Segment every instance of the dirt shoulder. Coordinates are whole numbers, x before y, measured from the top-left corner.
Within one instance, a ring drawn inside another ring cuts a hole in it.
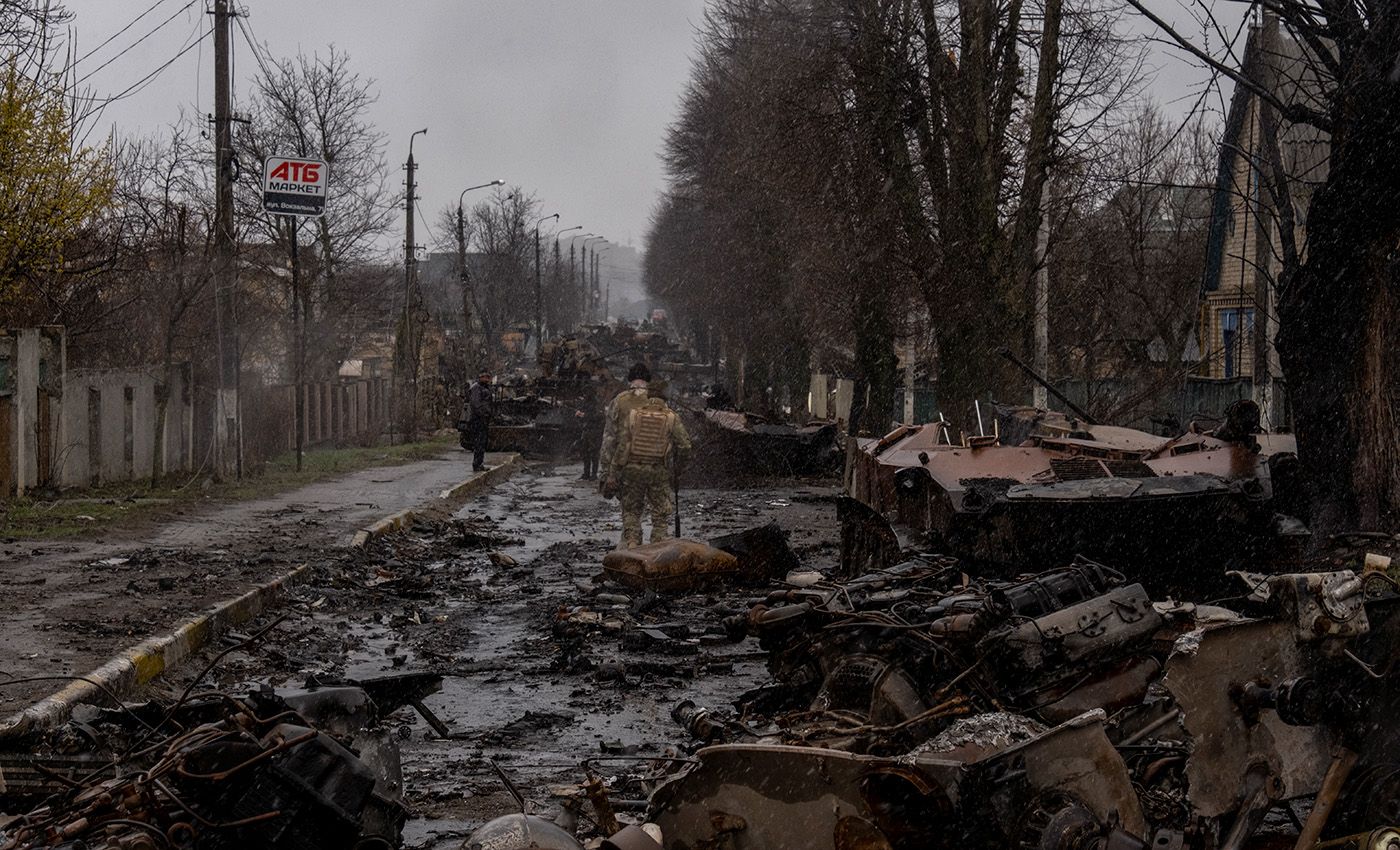
[[[443,437],[402,445],[321,449],[305,452],[301,469],[297,469],[294,454],[279,456],[243,479],[217,482],[206,473],[172,475],[153,486],[149,481],[132,481],[49,495],[30,495],[0,503],[0,538],[9,548],[17,544],[108,538],[137,539],[161,522],[225,504],[266,498],[355,471],[432,459],[453,448],[456,440]]]
[[[331,557],[347,545],[355,530],[393,512],[433,502],[442,491],[471,477],[469,459],[459,450],[439,446],[429,459],[357,470],[262,497],[192,504],[182,514],[145,522],[140,530],[124,528],[97,537],[39,544],[11,542],[0,547],[0,571],[6,591],[0,603],[0,644],[7,649],[0,671],[12,677],[81,675],[141,639],[170,629],[208,607],[285,574],[301,564]],[[61,681],[0,687],[0,713],[10,713],[59,688]],[[505,459],[502,455],[487,459],[493,465]]]

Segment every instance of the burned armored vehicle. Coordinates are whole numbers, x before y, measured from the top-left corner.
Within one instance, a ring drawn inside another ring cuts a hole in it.
[[[1154,589],[1172,589],[1169,579],[1193,580],[1189,573],[1217,575],[1258,558],[1287,563],[1307,533],[1299,519],[1296,442],[1292,435],[1259,433],[1248,402],[1219,428],[1164,438],[1133,429],[1089,424],[1052,413],[992,435],[956,439],[942,423],[902,427],[880,438],[857,441],[846,485],[850,498],[842,505],[843,561],[850,575],[893,563],[902,544],[956,555],[975,567],[1002,574],[1023,569],[1047,569],[1081,555],[1120,565]]]
[[[829,474],[838,470],[841,462],[840,435],[837,423],[825,419],[802,423],[775,422],[757,414],[734,410],[707,409],[700,411],[687,411],[687,424],[696,442],[696,465],[727,476],[748,475],[803,476]]]
[[[1400,735],[1390,720],[1400,699],[1395,659],[1400,651],[1400,597],[1394,577],[1382,571],[1236,576],[1240,588],[1229,607],[1154,601],[1141,586],[1091,561],[1012,582],[968,581],[956,561],[918,560],[852,581],[774,591],[729,624],[737,634],[756,634],[769,655],[774,685],[741,697],[733,713],[682,704],[675,713],[699,743],[694,759],[652,795],[648,818],[662,829],[667,850],[840,848],[1039,848],[1043,850],[1107,850],[1349,847],[1388,850],[1400,843]]]

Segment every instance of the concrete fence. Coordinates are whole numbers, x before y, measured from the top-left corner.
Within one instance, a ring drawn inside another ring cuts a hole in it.
[[[64,376],[61,400],[60,448],[54,463],[54,483],[61,487],[81,487],[132,480],[195,468],[192,386],[188,364],[179,364],[167,379],[161,367],[102,370],[72,370]],[[159,392],[164,384],[167,396],[163,429],[160,425]]]
[[[178,364],[168,376],[160,365],[113,369],[66,369],[66,340],[62,327],[0,330],[0,498],[50,488],[82,488],[212,468],[214,432],[214,387],[196,385],[189,364]],[[385,429],[391,407],[388,379],[346,377],[307,384],[304,393],[303,445],[371,445]],[[245,469],[251,469],[295,447],[294,386],[262,384],[246,373],[242,382],[241,437]]]
[[[385,431],[389,416],[390,382],[385,378],[342,379],[307,383],[304,388],[303,445],[309,447],[320,445],[359,445],[373,443]],[[295,449],[294,386],[281,384],[244,389],[244,430],[245,462],[255,464]]]

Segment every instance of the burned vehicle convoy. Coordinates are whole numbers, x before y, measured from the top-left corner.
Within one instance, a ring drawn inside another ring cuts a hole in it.
[[[1002,412],[992,434],[956,440],[945,424],[900,427],[881,438],[857,440],[848,475],[849,501],[842,506],[843,560],[851,574],[872,566],[889,566],[897,556],[900,538],[925,550],[952,553],[980,567],[1012,574],[1023,569],[1049,569],[1082,554],[1135,572],[1157,590],[1173,589],[1170,584],[1151,584],[1160,573],[1194,573],[1187,582],[1262,558],[1278,564],[1295,558],[1306,538],[1296,478],[1296,442],[1292,435],[1258,433],[1256,408],[1246,401],[1236,406],[1221,427],[1165,438],[1129,428],[1095,425],[1057,414],[1021,409]]]
[[[1230,606],[1154,601],[1141,586],[1092,561],[1013,582],[967,582],[957,563],[944,559],[914,561],[848,582],[774,591],[728,623],[735,636],[753,633],[767,651],[774,684],[740,697],[734,712],[681,703],[674,713],[697,740],[696,760],[654,792],[648,816],[663,831],[667,850],[710,848],[1040,848],[1050,850],[1181,848],[1204,849],[1349,847],[1388,850],[1400,843],[1400,742],[1395,724],[1400,598],[1394,578],[1382,571],[1236,576],[1241,588]]]

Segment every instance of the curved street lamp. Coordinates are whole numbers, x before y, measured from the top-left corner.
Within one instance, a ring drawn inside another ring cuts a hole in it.
[[[583,225],[578,225],[556,231],[556,238],[555,255],[557,259],[559,255],[559,250],[558,246],[562,234],[577,230],[582,230]],[[571,290],[573,286],[573,267],[572,244],[572,237],[571,240],[571,253],[570,276],[567,287]]]
[[[456,231],[460,280],[463,288],[462,299],[463,323],[463,352],[466,374],[470,374],[473,367],[471,360],[476,356],[471,350],[472,326],[472,310],[474,299],[471,289],[466,254],[467,243],[464,222],[464,197],[467,192],[488,187],[504,185],[504,179],[497,179],[486,183],[467,187],[460,193],[456,214]]]
[[[543,221],[551,219],[558,220],[561,214],[556,213],[539,218],[535,225],[535,279],[534,328],[536,340],[536,351],[543,342],[542,300],[540,250],[540,226]]]
[[[456,220],[460,273],[462,280],[466,282],[467,274],[465,256],[466,252],[464,220],[464,197],[466,193],[475,190],[495,186],[504,185],[505,181],[501,178],[486,183],[468,187],[460,192],[456,213]]]
[[[465,193],[475,190],[495,186],[504,185],[505,181],[502,179],[497,179],[486,183],[468,187],[459,194],[459,201],[457,207],[457,217],[459,230],[461,228],[463,219],[463,204]]]
[[[596,305],[597,300],[589,283],[588,245],[590,241],[600,240],[607,241],[606,236],[591,235],[583,240],[581,259],[582,281],[587,303],[591,305]],[[587,311],[591,316],[592,310]],[[604,316],[604,323],[606,323],[606,316]]]
[[[411,132],[406,168],[407,174],[405,204],[406,221],[404,246],[405,254],[405,293],[401,331],[397,340],[394,365],[395,384],[398,390],[396,401],[402,406],[401,431],[406,442],[411,440],[417,427],[417,347],[414,343],[416,336],[412,325],[413,313],[415,268],[414,209],[416,186],[414,177],[416,166],[413,154],[413,146],[416,136],[426,134],[427,128]]]

